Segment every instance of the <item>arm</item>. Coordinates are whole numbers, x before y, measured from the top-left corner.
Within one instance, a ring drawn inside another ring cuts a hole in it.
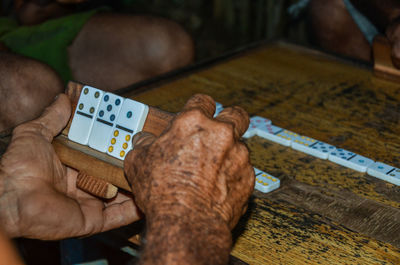
[[[146,245],[141,258],[141,264],[223,264],[227,264],[231,245],[231,235],[230,230],[226,223],[220,217],[205,211],[203,207],[198,207],[193,203],[190,207],[172,204],[160,205],[151,209],[151,213],[147,214],[147,226]]]
[[[379,27],[381,31],[386,33],[387,38],[388,38],[392,45],[392,61],[396,67],[400,68],[400,0],[371,0],[367,1],[361,0],[351,0],[352,3],[378,27]]]
[[[227,108],[214,119],[215,103],[211,98],[203,95],[196,95],[188,101],[184,109],[174,120],[170,128],[157,140],[151,135],[145,133],[135,136],[133,142],[135,149],[129,153],[125,161],[125,171],[135,196],[135,201],[145,214],[147,226],[146,243],[140,264],[226,264],[231,246],[231,231],[247,207],[247,201],[254,187],[254,171],[249,162],[248,150],[239,138],[247,129],[249,122],[247,114],[241,108]]]

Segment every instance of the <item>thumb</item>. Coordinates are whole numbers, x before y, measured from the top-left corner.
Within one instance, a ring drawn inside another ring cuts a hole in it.
[[[152,134],[148,132],[139,132],[133,137],[132,142],[133,150],[130,151],[126,156],[124,162],[124,166],[125,174],[127,178],[131,185],[132,180],[136,174],[137,167],[136,166],[139,155],[143,154],[154,141],[155,141],[156,137]]]
[[[34,130],[36,130],[43,135],[50,141],[55,136],[66,126],[69,119],[71,115],[71,105],[68,97],[64,94],[59,94],[54,102],[48,107],[45,110],[39,118],[30,122],[30,123],[35,124],[39,124],[42,126],[33,126]]]

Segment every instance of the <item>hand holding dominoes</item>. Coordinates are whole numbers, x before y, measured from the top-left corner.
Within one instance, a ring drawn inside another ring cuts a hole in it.
[[[10,237],[25,236],[39,239],[54,240],[67,237],[84,236],[122,226],[139,219],[133,199],[119,193],[113,202],[107,203],[78,189],[75,184],[78,173],[74,170],[63,165],[51,144],[53,139],[67,123],[71,112],[71,104],[66,95],[61,94],[55,102],[44,112],[40,118],[18,126],[13,132],[12,139],[6,152],[1,158],[0,183],[2,190],[0,198],[0,223]],[[118,218],[115,217],[118,212]]]
[[[182,111],[174,120],[170,128],[158,139],[147,134],[134,138],[135,149],[129,153],[125,161],[125,171],[132,188],[137,204],[145,213],[148,218],[154,218],[153,214],[169,212],[172,217],[181,207],[214,216],[225,221],[230,228],[234,226],[243,212],[254,185],[254,172],[249,162],[249,155],[246,147],[239,139],[246,129],[248,124],[247,114],[240,108],[228,108],[223,110],[213,119],[215,105],[210,97],[203,95],[196,95],[189,100]]]
[[[60,136],[53,141],[53,146],[57,154],[63,163],[82,172],[77,183],[78,187],[94,195],[105,198],[109,198],[116,194],[116,186],[127,190],[131,189],[124,176],[122,160],[131,148],[131,137],[143,128],[146,132],[150,132],[157,136],[163,132],[175,115],[143,104],[132,100],[123,98],[94,88],[73,82],[68,82],[66,93],[70,99],[73,109],[73,114],[68,125]],[[216,103],[216,113],[220,112],[223,108],[221,104]],[[95,181],[101,179],[105,181]]]

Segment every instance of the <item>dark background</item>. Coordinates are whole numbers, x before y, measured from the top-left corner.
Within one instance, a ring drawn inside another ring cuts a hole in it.
[[[295,0],[172,0],[168,1],[162,0],[122,0],[112,2],[113,9],[119,12],[123,12],[135,14],[147,14],[165,17],[180,23],[190,34],[193,38],[196,44],[196,61],[207,59],[261,40],[281,39],[285,39],[291,42],[303,45],[310,45],[309,38],[307,32],[307,21],[305,12],[301,13],[296,19],[288,13],[288,8],[291,4],[299,2]]]

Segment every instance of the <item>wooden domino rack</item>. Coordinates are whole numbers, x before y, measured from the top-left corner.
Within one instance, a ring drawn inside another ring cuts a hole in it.
[[[103,197],[112,197],[112,194],[107,194],[106,188],[109,183],[125,190],[131,190],[129,185],[125,177],[123,167],[123,162],[104,153],[99,152],[86,146],[73,142],[68,139],[68,133],[73,118],[72,114],[67,126],[60,135],[53,140],[53,146],[62,163],[81,172],[77,182],[77,186],[93,194]],[[149,106],[149,112],[142,131],[149,132],[157,136],[162,133],[174,116],[173,114],[163,111],[153,107]],[[68,83],[65,92],[71,100],[72,112],[74,113],[83,85],[72,81]],[[110,187],[114,192],[115,188]]]

